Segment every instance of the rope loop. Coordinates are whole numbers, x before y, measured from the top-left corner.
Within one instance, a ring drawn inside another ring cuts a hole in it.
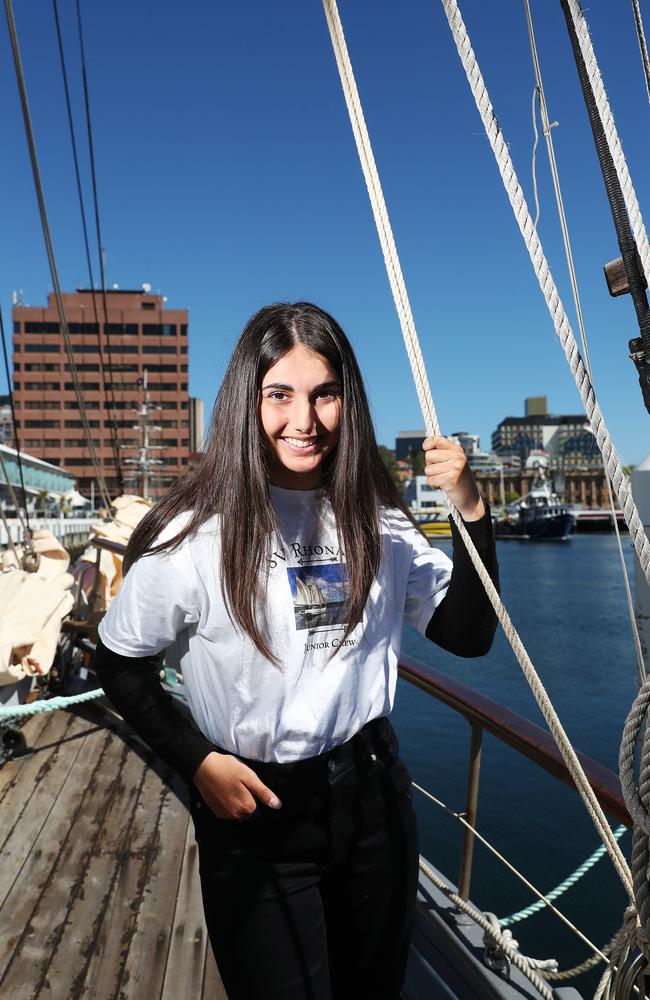
[[[647,717],[650,704],[650,678],[641,687],[630,709],[624,725],[619,756],[619,771],[624,801],[636,827],[650,836],[650,797],[647,788],[642,798],[635,774],[635,751],[639,735]]]

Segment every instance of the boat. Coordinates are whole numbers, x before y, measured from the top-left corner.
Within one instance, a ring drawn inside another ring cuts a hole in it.
[[[507,539],[531,541],[564,541],[570,538],[575,526],[575,515],[560,499],[551,487],[540,466],[537,478],[533,483],[530,491],[518,500],[506,506],[501,513],[494,513],[493,518],[496,537],[500,539]]]

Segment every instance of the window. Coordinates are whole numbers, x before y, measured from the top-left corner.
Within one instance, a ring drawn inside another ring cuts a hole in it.
[[[75,363],[75,367],[78,372],[99,372],[99,364],[91,363],[82,363]],[[65,371],[69,372],[71,369],[70,363],[65,363]]]
[[[163,410],[174,410],[178,409],[178,405],[177,401],[173,401],[165,400],[162,404]]]
[[[166,344],[168,345],[144,345],[142,349],[143,353],[152,354],[176,354],[177,350],[175,345]]]
[[[71,334],[92,334],[96,335],[99,331],[98,323],[90,323],[86,322],[78,323],[68,322],[68,329]]]
[[[28,353],[59,353],[60,349],[60,343],[51,343],[49,344],[25,344],[23,350]]]
[[[143,335],[148,336],[176,336],[177,328],[175,324],[143,324],[142,329]]]
[[[21,323],[18,321],[14,321],[13,324],[13,333],[20,333],[21,331]]]
[[[83,421],[79,420],[64,420],[64,428],[76,429],[80,429],[84,426]],[[99,420],[88,420],[87,423],[92,428],[99,428]]]
[[[158,420],[157,423],[160,426],[164,428],[172,428],[176,429],[178,424],[178,420]]]
[[[20,363],[15,363],[14,366],[14,371],[20,372],[21,371],[21,367]]]
[[[136,364],[130,363],[117,363],[111,361],[110,366],[110,372],[138,372],[140,367]]]
[[[99,383],[95,382],[83,382],[81,384],[83,390],[92,391],[99,391]],[[71,390],[74,391],[75,387],[74,382],[65,382],[63,387],[67,390]]]
[[[84,457],[79,458],[75,457],[65,458],[65,467],[77,467],[91,465],[90,460]],[[50,458],[48,461],[52,461]]]
[[[37,400],[31,401],[25,401],[24,406],[25,409],[33,410],[50,409],[60,409],[60,400],[51,401]]]
[[[77,401],[67,400],[69,401],[64,401],[63,406],[64,409],[78,410],[79,409]],[[85,400],[85,410],[95,410],[99,408],[99,403],[96,401],[89,401]]]
[[[25,322],[25,333],[60,333],[60,324],[57,322]]]
[[[186,382],[184,382],[180,384],[180,390],[183,391],[187,391],[188,389],[188,383]]]
[[[90,345],[82,344],[73,344],[72,349],[74,353],[99,353],[99,349],[97,344]]]
[[[24,367],[26,371],[36,371],[59,372],[60,368],[59,364],[51,363],[26,363]],[[14,365],[14,369],[20,370],[19,365]]]
[[[25,390],[60,390],[61,387],[61,383],[57,381],[45,381],[41,382],[35,381],[25,381]]]
[[[176,364],[153,364],[147,362],[145,366],[148,372],[171,372],[176,373],[177,368]]]
[[[20,381],[16,380],[14,380],[13,387],[14,391],[20,390],[21,386],[21,385]],[[30,385],[34,385],[37,387],[41,387],[37,385],[39,384],[26,383],[26,388]]]
[[[105,382],[104,387],[105,390],[119,390],[117,391],[129,390],[133,391],[136,385],[136,381],[132,379],[128,381]]]
[[[84,438],[67,438],[63,440],[64,447],[74,447],[83,448],[87,447],[88,441]]]
[[[137,409],[138,405],[137,400],[117,401],[113,402],[105,399],[104,404],[104,409],[114,409],[118,410],[131,409]]]
[[[138,335],[138,324],[113,323],[104,323],[104,334]]]
[[[181,336],[186,336],[188,332],[188,325],[183,323],[180,327],[180,332]]]
[[[145,310],[154,310],[156,306],[156,302],[142,302],[142,309]]]
[[[120,420],[108,419],[104,420],[103,426],[108,429],[112,427],[119,428],[129,428],[133,429],[134,425],[134,419],[128,420]]]
[[[180,353],[182,354],[186,354],[188,353],[188,349],[187,345],[185,345],[180,347]]]
[[[25,420],[25,428],[60,428],[60,420]]]
[[[133,344],[125,345],[120,345],[110,344],[106,346],[109,353],[138,353],[138,346]]]
[[[189,371],[188,370],[188,365],[186,364],[181,364],[180,367],[180,371],[181,373]]]
[[[176,383],[172,382],[167,383],[157,382],[149,382],[148,387],[151,391],[156,392],[163,392],[178,391]]]

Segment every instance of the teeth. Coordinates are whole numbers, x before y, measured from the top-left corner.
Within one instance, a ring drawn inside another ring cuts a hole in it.
[[[284,440],[293,447],[304,448],[308,447],[314,444],[317,438],[306,440],[304,440],[286,437]]]

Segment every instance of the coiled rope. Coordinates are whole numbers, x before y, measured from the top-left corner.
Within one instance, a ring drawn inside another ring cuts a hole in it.
[[[586,384],[585,398],[594,419],[590,418],[603,454],[612,466],[611,479],[626,498],[620,504],[635,524],[636,542],[644,570],[650,577],[650,547],[627,487],[621,465],[607,432],[590,383],[545,259],[502,135],[497,122],[456,4],[442,0],[473,88],[478,87],[489,137],[493,144],[498,141],[501,169],[509,173],[511,196],[518,218],[524,219],[527,242],[535,245],[533,264],[543,277],[540,281],[563,344],[567,344],[569,335],[573,344],[567,355],[579,369],[581,389]],[[387,211],[335,0],[322,0],[344,94],[390,282],[419,399],[428,432],[439,433],[439,427]],[[610,855],[613,864],[628,894],[632,895],[632,881],[628,865],[528,654],[482,562],[458,512],[452,507],[452,515],[475,568],[584,803]]]

